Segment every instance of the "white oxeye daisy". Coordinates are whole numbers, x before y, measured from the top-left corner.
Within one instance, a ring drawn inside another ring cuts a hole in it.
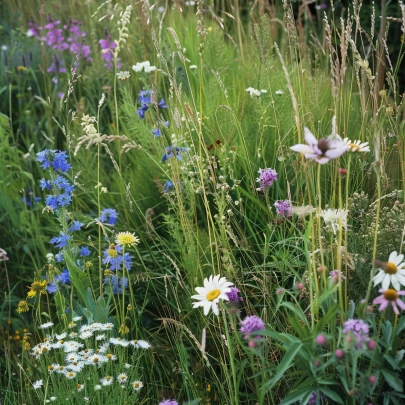
[[[105,334],[101,334],[97,336],[96,335],[96,339],[97,341],[106,339],[106,335]]]
[[[76,373],[73,371],[66,371],[65,374],[66,378],[70,379],[74,379],[76,377]]]
[[[73,322],[76,322],[82,320],[82,316],[78,316],[73,318]]]
[[[46,323],[45,323],[39,326],[38,328],[41,329],[47,329],[53,326],[55,324],[52,322],[48,322]]]
[[[100,379],[101,384],[104,386],[108,386],[112,384],[114,380],[115,379],[111,376],[107,376]]]
[[[130,344],[136,348],[148,349],[152,346],[149,343],[143,340],[134,340],[130,341]]]
[[[78,357],[77,353],[73,352],[68,354],[67,354],[65,358],[65,360],[66,362],[71,363],[79,361],[79,355]]]
[[[59,366],[60,365],[56,363],[52,363],[52,364],[48,366],[48,372],[49,374],[54,373],[57,369],[58,371]]]
[[[225,277],[220,278],[220,275],[213,276],[211,275],[209,279],[205,278],[204,281],[204,287],[195,287],[198,294],[190,297],[199,301],[193,303],[193,308],[202,307],[204,308],[204,315],[207,315],[212,307],[214,314],[219,315],[219,309],[217,304],[219,300],[223,300],[228,301],[229,299],[226,293],[231,291],[230,287],[234,284],[227,281]]]
[[[77,391],[80,392],[83,390],[84,390],[85,385],[83,384],[77,384]]]
[[[33,387],[35,390],[40,389],[43,385],[43,380],[38,380],[33,383]]]
[[[67,334],[65,331],[64,333],[60,334],[61,335],[55,334],[55,338],[58,340],[62,340],[66,338]]]
[[[122,384],[127,382],[128,378],[128,375],[124,373],[120,373],[117,377],[117,379],[118,383]]]
[[[132,384],[132,386],[134,390],[134,391],[138,391],[143,387],[143,383],[140,381],[134,381]]]
[[[88,331],[90,330],[83,332],[79,335],[79,338],[84,340],[89,338],[93,336],[93,331]]]
[[[82,371],[85,365],[85,362],[81,361],[79,361],[70,364],[66,366],[66,370],[67,369],[71,371],[75,371],[74,372],[78,373]]]
[[[104,324],[103,325],[103,329],[101,330],[112,330],[114,328],[114,324],[110,323],[106,323]]]
[[[347,151],[350,152],[370,152],[370,147],[368,146],[368,142],[361,143],[361,141],[359,140],[353,141],[353,142],[346,137],[346,138],[343,139],[343,142],[347,144]]]
[[[387,290],[392,282],[393,287],[398,291],[401,289],[401,285],[405,286],[405,262],[403,262],[404,256],[403,254],[397,255],[399,254],[395,251],[390,254],[387,262],[376,261],[376,267],[378,267],[380,271],[374,278],[373,276],[374,286],[375,286],[381,283],[383,290]]]

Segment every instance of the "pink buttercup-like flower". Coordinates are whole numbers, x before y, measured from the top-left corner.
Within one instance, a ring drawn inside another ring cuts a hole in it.
[[[393,289],[380,289],[379,292],[383,294],[373,300],[373,304],[379,304],[379,311],[381,312],[386,309],[391,302],[394,312],[399,315],[398,305],[402,310],[405,310],[405,303],[401,300],[400,296],[405,296],[405,291],[396,291]]]
[[[319,140],[317,140],[308,128],[304,128],[305,136],[305,141],[307,145],[302,144],[298,144],[289,148],[292,150],[304,154],[306,159],[312,159],[321,164],[325,164],[329,162],[330,159],[334,159],[340,156],[347,151],[347,145],[343,141],[337,134],[333,134],[327,138],[323,138]]]

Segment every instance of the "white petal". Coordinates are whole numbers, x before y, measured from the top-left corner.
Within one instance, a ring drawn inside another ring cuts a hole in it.
[[[208,301],[204,303],[204,315],[207,316],[211,307],[211,302]]]
[[[304,129],[305,136],[304,137],[304,138],[307,144],[310,145],[317,145],[318,143],[317,139],[314,136],[311,132],[306,126]]]
[[[390,255],[388,259],[388,262],[394,262],[396,257],[397,257],[397,252],[395,251],[393,251]]]
[[[298,144],[291,147],[289,148],[295,152],[298,152],[304,154],[312,154],[316,153],[314,151],[310,146],[301,144]]]
[[[219,314],[219,309],[217,305],[218,304],[213,303],[212,306],[212,307],[214,314],[218,316]]]
[[[384,271],[380,271],[376,276],[374,276],[372,280],[374,281],[374,286],[375,286],[381,283],[385,275],[385,272]]]
[[[391,278],[392,285],[394,286],[395,290],[399,291],[401,288],[400,282],[399,284],[397,277],[395,276],[397,275],[392,275]]]
[[[402,261],[404,257],[404,256],[405,255],[402,254],[398,255],[395,259],[394,263],[397,265],[399,265]]]
[[[389,274],[385,274],[382,284],[382,288],[385,290],[387,290],[389,288],[390,284],[391,278]]]

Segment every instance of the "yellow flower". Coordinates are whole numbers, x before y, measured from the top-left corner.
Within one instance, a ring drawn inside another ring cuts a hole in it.
[[[20,313],[29,311],[29,307],[27,302],[24,300],[19,302],[17,308],[17,312]]]
[[[135,246],[139,244],[140,243],[140,239],[133,233],[127,232],[121,232],[116,235],[116,237],[115,241],[117,245],[126,246]]]
[[[37,281],[33,282],[31,286],[27,288],[31,289],[30,290],[27,295],[29,299],[30,298],[35,297],[38,293],[38,295],[42,294],[46,294],[46,289],[47,281],[45,280],[41,281]]]

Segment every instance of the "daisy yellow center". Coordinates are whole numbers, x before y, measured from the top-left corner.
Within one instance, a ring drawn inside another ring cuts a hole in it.
[[[351,149],[351,150],[355,152],[360,150],[361,149],[360,146],[354,143],[350,143],[349,146]]]
[[[93,361],[94,363],[98,362],[98,358],[97,357],[93,359]]]
[[[390,301],[394,301],[398,299],[398,294],[395,290],[391,289],[389,289],[384,292],[384,298]]]
[[[124,380],[125,380],[126,377],[125,376],[121,376],[121,379]]]
[[[107,376],[106,379],[108,381],[112,378],[109,376]]]
[[[139,387],[139,383],[135,382],[137,383],[134,383],[134,387],[137,388]]]
[[[77,384],[77,389],[80,389],[81,388],[81,384]]]
[[[118,255],[118,254],[117,250],[113,249],[109,249],[108,251],[108,255],[112,258],[116,258]]]
[[[393,263],[391,262],[387,262],[384,269],[385,273],[392,274],[396,274],[398,269],[397,270],[397,266]]]
[[[222,292],[218,289],[215,289],[210,291],[206,294],[206,298],[208,301],[212,301],[216,299],[221,293]]]
[[[74,374],[73,372],[69,372],[69,376],[71,377],[75,375]]]

